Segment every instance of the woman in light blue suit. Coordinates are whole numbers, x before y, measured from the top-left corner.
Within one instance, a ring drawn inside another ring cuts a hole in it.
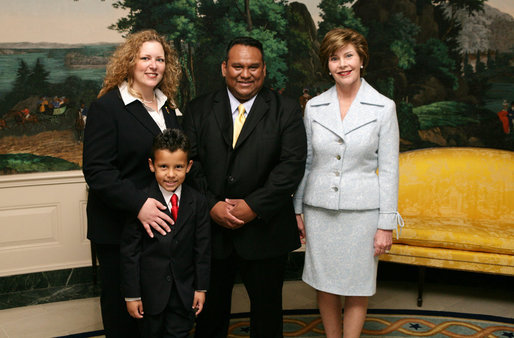
[[[363,327],[367,309],[368,297],[375,293],[378,256],[390,250],[392,243],[392,231],[401,219],[397,211],[399,135],[395,106],[394,102],[376,91],[360,76],[368,61],[368,47],[364,36],[352,30],[337,28],[327,33],[320,47],[320,60],[335,82],[335,86],[307,102],[304,121],[307,133],[308,147],[307,165],[303,179],[295,195],[295,206],[299,230],[306,239],[306,253],[303,280],[317,290],[318,302],[327,337],[340,337],[344,327],[344,337],[358,337]],[[345,296],[344,326],[341,326],[341,295]]]

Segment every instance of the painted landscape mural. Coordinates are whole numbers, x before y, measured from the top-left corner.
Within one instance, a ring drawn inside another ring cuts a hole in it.
[[[344,26],[356,29],[367,37],[370,49],[370,63],[365,77],[373,86],[396,102],[401,135],[401,151],[427,147],[462,146],[485,147],[514,150],[514,134],[510,112],[514,98],[514,1],[488,0],[307,0],[299,2],[275,0],[155,0],[150,8],[146,0],[49,0],[50,5],[32,0],[10,5],[0,15],[0,59],[0,174],[72,170],[81,168],[83,127],[87,122],[87,109],[100,90],[108,59],[125,34],[145,28],[154,28],[170,39],[180,55],[183,73],[178,102],[180,109],[196,95],[215,89],[223,83],[219,67],[227,40],[239,35],[249,35],[263,41],[267,66],[267,85],[283,94],[300,99],[304,92],[313,97],[331,86],[330,78],[324,73],[317,57],[320,39],[333,27]],[[14,15],[23,7],[28,18],[43,16],[48,7],[60,8],[58,15],[72,22],[54,31],[46,31],[47,27],[32,20],[28,30],[6,35],[2,26],[13,26],[20,16]]]

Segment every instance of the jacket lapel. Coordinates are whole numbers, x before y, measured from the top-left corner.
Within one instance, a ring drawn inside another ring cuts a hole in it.
[[[168,101],[166,101],[166,102],[162,108],[163,115],[165,120],[166,128],[170,129],[171,128],[179,128],[179,127],[176,115],[176,111],[170,106]]]
[[[160,130],[159,128],[148,112],[139,101],[136,100],[125,106],[128,112],[132,115],[147,129],[154,135],[159,134]]]
[[[260,120],[266,115],[269,110],[270,93],[266,89],[262,88],[256,98],[253,104],[250,112],[247,119],[244,124],[240,134],[237,140],[235,147],[236,148],[247,139],[257,125]]]
[[[327,129],[344,139],[344,133],[341,125],[341,121],[339,105],[336,88],[335,85],[328,90],[324,93],[316,98],[316,100],[311,103],[312,108],[316,107],[316,113],[312,115],[312,120],[315,121]]]
[[[232,146],[233,132],[233,124],[228,96],[226,89],[218,91],[214,96],[213,101],[213,111],[220,130],[224,140],[228,145]]]

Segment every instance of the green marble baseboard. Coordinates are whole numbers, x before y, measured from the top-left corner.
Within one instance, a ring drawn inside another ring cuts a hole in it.
[[[0,277],[0,310],[9,308],[53,302],[75,299],[85,298],[98,296],[100,288],[93,283],[93,271],[91,267],[85,267],[81,268],[75,268],[52,271],[39,272],[19,275]]]
[[[5,309],[24,306],[92,297],[96,297],[100,295],[100,285],[93,283],[93,271],[92,267],[85,267],[83,268],[78,268],[32,273],[12,276],[0,277],[0,310]],[[294,252],[289,254],[285,274],[285,280],[300,280],[303,267],[304,252]],[[239,277],[237,282],[240,282]]]

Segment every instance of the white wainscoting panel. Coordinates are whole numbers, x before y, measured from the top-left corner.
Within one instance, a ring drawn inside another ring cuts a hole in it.
[[[86,209],[87,197],[87,188],[81,171],[68,171],[31,174],[5,175],[0,176],[0,276],[5,276],[44,271],[87,266],[91,266],[90,244],[86,237],[87,227]]]

